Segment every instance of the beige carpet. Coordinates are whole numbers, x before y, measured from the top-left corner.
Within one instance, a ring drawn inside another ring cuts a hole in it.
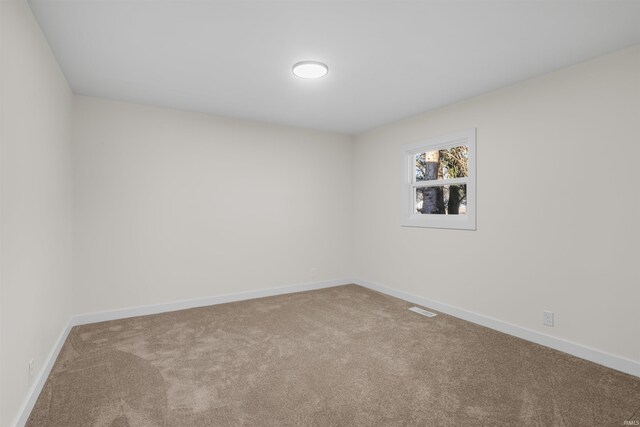
[[[429,319],[407,310],[412,304],[353,285],[340,287],[75,327],[67,340],[29,420],[28,427],[45,426],[367,426],[382,425],[463,426],[623,426],[625,420],[640,419],[640,379],[445,315]]]

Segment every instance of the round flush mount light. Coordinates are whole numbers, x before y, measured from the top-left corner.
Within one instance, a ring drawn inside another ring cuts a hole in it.
[[[312,79],[319,78],[325,76],[328,72],[328,66],[323,63],[315,61],[303,61],[297,63],[293,65],[292,71],[295,76],[307,79]]]

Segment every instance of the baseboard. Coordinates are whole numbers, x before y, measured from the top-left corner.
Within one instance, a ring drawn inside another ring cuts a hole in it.
[[[59,336],[36,380],[30,389],[25,400],[12,424],[15,427],[24,426],[41,392],[62,347],[70,331],[73,326],[99,322],[187,309],[258,298],[332,287],[354,283],[364,287],[474,323],[588,360],[625,373],[640,377],[640,362],[635,361],[604,352],[566,340],[541,333],[473,312],[418,296],[361,279],[337,279],[231,294],[152,305],[142,306],[125,309],[79,315],[72,317]]]
[[[78,315],[72,317],[72,326],[94,323],[125,318],[141,316],[220,304],[265,297],[312,290],[344,285],[353,283],[352,279],[337,279],[323,281],[306,283],[274,288],[243,292],[232,294],[177,301],[173,302],[150,305],[140,306],[123,309]]]
[[[49,353],[42,368],[35,381],[28,392],[27,397],[21,406],[16,417],[11,425],[15,427],[23,427],[26,423],[31,412],[44,386],[63,345],[67,338],[72,327],[70,319],[66,326],[63,329],[56,341],[53,347]]]
[[[388,295],[474,323],[566,353],[640,378],[640,362],[618,356],[598,350],[570,341],[545,334],[496,319],[436,301],[421,297],[362,279],[354,279],[353,283]]]

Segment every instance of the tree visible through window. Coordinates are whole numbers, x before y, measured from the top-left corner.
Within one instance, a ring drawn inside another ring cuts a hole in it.
[[[403,187],[402,210],[403,214],[402,225],[423,227],[475,229],[475,128],[462,132],[437,138],[403,147]]]
[[[468,177],[468,146],[460,146],[451,148],[425,152],[415,155],[416,181],[426,181]],[[466,213],[466,185],[449,185],[424,187],[416,189],[416,213],[429,214],[445,214],[454,215]]]

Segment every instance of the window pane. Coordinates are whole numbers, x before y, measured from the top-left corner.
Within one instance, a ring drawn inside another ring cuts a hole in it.
[[[466,214],[466,184],[456,185],[438,186],[415,188],[415,214],[434,214],[453,215]]]
[[[419,153],[415,155],[415,165],[416,181],[422,181],[442,179],[459,178],[468,176],[468,146],[458,146],[452,148]]]

